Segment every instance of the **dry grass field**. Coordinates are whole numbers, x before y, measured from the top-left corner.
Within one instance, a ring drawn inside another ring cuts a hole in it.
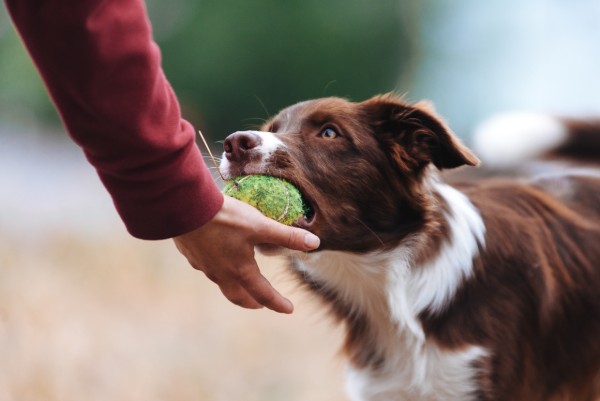
[[[289,317],[264,310],[256,311],[244,310],[228,303],[216,287],[199,272],[192,269],[169,242],[142,242],[118,232],[113,235],[96,238],[60,233],[31,241],[13,240],[3,236],[0,246],[0,400],[42,400],[46,401],[117,400],[287,401],[303,400],[318,401],[343,400],[342,381],[343,363],[337,354],[340,335],[330,320],[293,281],[280,262],[261,259],[260,263],[265,273],[277,287],[294,301],[297,311]]]

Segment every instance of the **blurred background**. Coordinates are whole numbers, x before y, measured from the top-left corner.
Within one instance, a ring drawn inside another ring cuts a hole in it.
[[[259,259],[267,277],[296,303],[296,314],[282,317],[265,311],[244,311],[229,304],[214,285],[188,266],[169,241],[145,242],[128,237],[95,173],[65,133],[36,72],[11,25],[6,10],[0,6],[0,361],[0,400],[268,400],[342,400],[343,362],[337,355],[341,332],[296,284],[279,260]],[[572,115],[600,115],[600,3],[596,0],[451,0],[400,1],[332,0],[275,1],[153,0],[147,2],[156,40],[163,51],[163,66],[181,102],[184,116],[206,134],[215,151],[220,153],[218,141],[235,130],[255,127],[285,106],[305,99],[336,95],[359,101],[379,93],[396,91],[410,100],[430,99],[452,128],[467,141],[476,124],[494,113],[518,109]]]

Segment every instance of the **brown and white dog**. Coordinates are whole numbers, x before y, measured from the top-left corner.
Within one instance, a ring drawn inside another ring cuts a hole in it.
[[[226,177],[250,174],[268,174],[289,180],[300,189],[313,210],[294,224],[320,236],[321,249],[307,254],[293,252],[287,254],[297,275],[324,300],[346,328],[345,353],[348,358],[347,391],[351,400],[583,400],[600,400],[600,172],[590,168],[547,170],[537,177],[479,179],[457,186],[442,182],[438,170],[478,165],[478,158],[459,141],[426,103],[410,105],[390,94],[355,103],[337,98],[326,98],[299,103],[281,111],[258,131],[237,132],[226,138],[221,169]],[[562,150],[576,157],[577,141],[589,137],[582,148],[600,162],[600,124],[581,125],[572,132],[559,120],[538,116],[536,125],[542,132],[527,145],[528,136],[480,135],[481,142],[509,156],[520,151],[520,160],[543,150]]]

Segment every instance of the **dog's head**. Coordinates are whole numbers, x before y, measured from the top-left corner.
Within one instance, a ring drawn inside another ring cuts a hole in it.
[[[295,224],[316,234],[321,238],[321,248],[362,252],[395,245],[407,235],[418,230],[426,221],[426,213],[432,202],[428,176],[432,166],[442,169],[458,167],[462,165],[476,165],[478,161],[471,151],[464,147],[440,119],[436,117],[431,106],[424,102],[411,105],[391,95],[383,95],[356,104],[339,98],[326,98],[302,102],[285,109],[262,126],[261,131],[246,131],[233,133],[225,141],[221,168],[226,178],[249,174],[266,174],[286,179],[298,187],[310,205],[312,212],[298,220]]]

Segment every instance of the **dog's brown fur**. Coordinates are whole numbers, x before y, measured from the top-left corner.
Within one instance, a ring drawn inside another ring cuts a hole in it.
[[[445,349],[456,351],[475,343],[489,351],[490,356],[478,361],[477,400],[571,400],[592,401],[600,397],[600,176],[559,174],[540,179],[485,179],[455,185],[479,211],[486,227],[485,242],[473,260],[473,276],[463,282],[441,311],[424,311],[419,318],[428,339]],[[431,185],[432,170],[477,165],[478,161],[471,151],[462,145],[427,103],[409,104],[393,96],[381,96],[356,104],[339,98],[325,98],[297,104],[282,111],[264,126],[262,130],[274,133],[286,146],[274,153],[260,171],[252,171],[252,163],[236,163],[234,174],[265,173],[284,178],[297,185],[314,209],[315,215],[296,224],[321,236],[322,249],[361,254],[392,249],[413,238],[419,238],[412,246],[416,268],[428,259],[437,257],[441,244],[448,239],[449,223],[444,216],[445,202]],[[373,319],[348,306],[336,289],[302,275],[302,279],[329,305],[334,313],[348,327],[345,351],[356,368],[376,370],[386,362],[372,331]],[[580,127],[590,141],[600,143],[600,124],[578,124],[572,121],[570,125]],[[576,135],[577,140],[556,150],[552,157],[559,157],[564,153],[576,158],[584,136]],[[326,140],[322,134],[327,127],[332,129],[340,136]],[[584,145],[582,159],[586,161],[596,156]]]

